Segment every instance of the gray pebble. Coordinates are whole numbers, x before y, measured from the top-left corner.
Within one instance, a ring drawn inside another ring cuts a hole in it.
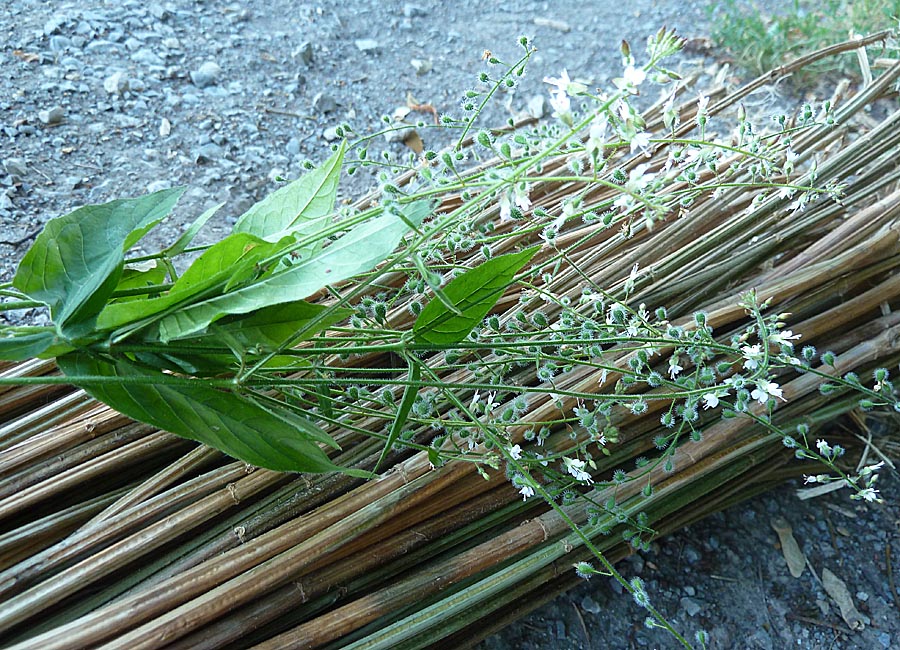
[[[0,194],[0,210],[7,210],[11,209],[15,207],[8,195],[4,192]]]
[[[302,62],[307,65],[311,64],[313,60],[313,49],[312,44],[308,41],[304,41],[291,55],[295,57],[299,57]]]
[[[38,111],[38,119],[45,124],[58,124],[63,121],[63,119],[66,115],[66,113],[61,106],[54,106],[53,108],[42,111]]]
[[[694,596],[696,593],[695,587],[689,585],[688,586],[684,586],[684,591],[687,595],[688,596]]]
[[[371,39],[355,39],[355,45],[359,51],[366,53],[371,53],[376,51],[380,48],[378,41]]]
[[[681,606],[690,617],[696,616],[702,609],[701,604],[692,598],[686,596],[681,598],[680,602]]]
[[[338,139],[337,128],[332,126],[327,128],[323,132],[323,137],[327,142],[331,142]]]
[[[28,168],[24,160],[20,158],[8,158],[3,161],[3,166],[6,172],[11,175],[18,178],[24,178],[28,172]]]
[[[66,24],[67,19],[64,15],[58,14],[54,14],[43,24],[43,31],[45,35],[50,36],[59,32],[60,28]]]
[[[410,63],[414,69],[417,75],[424,75],[432,69],[432,61],[429,59],[419,59],[415,58],[411,59]]]
[[[878,634],[878,641],[883,647],[887,649],[891,647],[892,639],[890,634],[886,632],[882,632]]]
[[[54,52],[61,52],[72,46],[72,41],[67,37],[59,35],[55,35],[50,38],[49,45],[50,50]]]
[[[202,164],[210,162],[222,156],[222,148],[211,142],[207,143],[202,145],[195,150],[194,157],[194,162],[197,164]]]
[[[405,3],[403,7],[403,13],[404,17],[408,18],[419,17],[427,15],[427,12],[421,7],[417,5],[410,3]]]
[[[106,92],[111,95],[120,95],[129,90],[129,80],[127,74],[123,71],[117,71],[107,77],[104,81],[103,86]]]
[[[292,155],[298,155],[300,152],[300,142],[298,138],[294,137],[288,141],[285,147],[288,153]]]
[[[213,61],[207,61],[200,66],[197,70],[190,72],[190,77],[194,85],[200,88],[205,88],[216,84],[221,71],[220,66]]]
[[[148,184],[146,188],[146,193],[153,193],[162,190],[167,189],[171,186],[169,182],[164,180],[157,180]]]
[[[164,63],[161,57],[160,57],[152,51],[146,48],[141,48],[134,52],[131,57],[131,60],[137,63],[149,66],[163,66]]]
[[[313,96],[312,105],[315,110],[322,113],[327,113],[333,111],[337,108],[337,102],[329,95],[324,94],[322,91]]]
[[[594,599],[589,596],[585,596],[581,601],[581,608],[585,611],[592,614],[598,614],[601,610],[601,606]]]

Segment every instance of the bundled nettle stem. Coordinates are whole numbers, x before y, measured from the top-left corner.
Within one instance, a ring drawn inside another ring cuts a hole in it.
[[[548,79],[555,121],[528,129],[488,131],[476,119],[498,87],[514,87],[534,49],[524,38],[522,59],[507,67],[494,57],[461,103],[462,118],[441,117],[443,128],[459,130],[456,147],[406,160],[368,157],[369,137],[335,147],[328,161],[250,208],[221,243],[192,250],[189,241],[216,210],[204,214],[167,250],[134,258],[128,251],[176,205],[181,189],[84,208],[49,222],[3,292],[5,310],[45,305],[53,324],[0,329],[0,358],[19,363],[0,374],[0,462],[6,469],[0,480],[0,638],[21,647],[158,647],[160,638],[176,647],[425,647],[440,634],[453,643],[490,613],[510,610],[576,560],[579,575],[612,574],[649,613],[648,624],[666,627],[686,648],[693,644],[654,609],[641,580],[621,577],[612,561],[759,484],[793,455],[810,482],[839,481],[858,499],[878,501],[877,462],[852,467],[842,459],[845,446],[818,438],[819,427],[851,408],[899,407],[887,368],[896,362],[900,318],[886,306],[900,293],[897,271],[897,114],[846,144],[854,115],[896,85],[900,64],[894,64],[849,102],[837,97],[759,127],[736,103],[762,80],[734,93],[683,99],[689,85],[662,65],[681,41],[663,29],[649,40],[643,64],[623,45],[623,74],[605,94],[563,74]],[[335,212],[341,170],[383,164],[377,192]],[[665,88],[661,101],[641,115],[631,101],[654,81]],[[836,48],[842,52],[888,38],[882,34]],[[169,433],[208,445],[243,462],[182,441]],[[184,253],[200,254],[179,275]],[[41,410],[33,407],[45,395],[58,400]]]

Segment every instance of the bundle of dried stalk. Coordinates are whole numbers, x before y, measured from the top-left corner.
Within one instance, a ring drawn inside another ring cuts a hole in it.
[[[433,468],[426,453],[394,451],[378,479],[367,482],[343,475],[290,475],[246,467],[214,451],[132,422],[74,390],[52,386],[0,389],[0,643],[15,648],[362,648],[466,647],[575,582],[571,564],[588,556],[562,517],[538,499],[523,501],[500,471],[485,480],[469,462]],[[737,296],[751,288],[774,301],[772,309],[793,314],[790,326],[812,345],[838,353],[836,368],[821,367],[826,374],[863,373],[899,360],[900,312],[889,308],[900,292],[900,175],[894,155],[900,145],[900,110],[870,130],[851,134],[852,116],[889,91],[900,75],[897,62],[838,109],[836,126],[812,131],[792,143],[800,164],[815,157],[819,184],[834,180],[848,183],[841,203],[823,199],[791,212],[787,196],[753,200],[761,190],[741,186],[740,178],[720,196],[700,195],[686,213],[657,224],[652,231],[637,223],[628,233],[593,225],[569,223],[559,236],[559,247],[579,242],[570,253],[571,263],[551,279],[555,296],[578,291],[582,272],[615,294],[636,262],[646,271],[635,280],[631,302],[667,306],[674,322],[701,308],[718,333],[738,332],[747,320]],[[590,498],[603,503],[615,492],[616,503],[628,513],[645,512],[660,535],[806,470],[774,434],[744,418],[707,421],[702,440],[677,449],[674,472],[651,470],[652,496],[639,494],[645,481],[595,489]],[[820,395],[814,375],[784,375],[778,417],[821,426],[856,407],[856,399]],[[651,451],[661,427],[653,401],[645,414],[616,413],[621,436],[596,475],[633,468],[635,458]],[[334,432],[344,446],[337,463],[372,469],[381,451],[379,440]],[[628,543],[589,524],[583,501],[566,509],[612,561],[630,553]],[[557,385],[567,410],[575,406],[564,391],[595,392],[611,388],[615,375],[600,384],[597,369],[584,367],[564,375]],[[585,186],[577,182],[535,182],[531,200],[550,211]],[[710,114],[720,113],[788,68],[728,95],[719,91]],[[55,372],[50,363],[30,362],[2,369],[3,376],[36,376]],[[548,396],[536,394],[529,416],[538,421],[559,408]],[[609,199],[612,190],[599,185],[583,196],[587,206]],[[568,432],[557,432],[544,444],[561,452],[573,444]],[[395,328],[410,327],[412,318],[402,305],[388,315]],[[642,162],[662,167],[666,153],[629,161],[621,154],[626,169]],[[563,155],[545,164],[546,176],[570,163]],[[502,245],[527,245],[537,233],[524,232]],[[497,309],[514,311],[519,297],[511,291]],[[390,366],[390,358],[360,359],[367,367]],[[378,284],[396,286],[404,281],[398,274],[386,274]],[[461,199],[446,195],[442,208],[450,209]],[[382,427],[375,416],[354,426]],[[427,442],[429,431],[421,430],[415,440]],[[841,49],[873,43],[883,35]]]

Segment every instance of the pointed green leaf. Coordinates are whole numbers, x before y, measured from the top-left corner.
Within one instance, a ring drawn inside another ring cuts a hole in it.
[[[307,339],[336,323],[346,319],[353,313],[351,309],[328,307],[301,301],[294,302],[263,308],[247,316],[234,316],[223,318],[212,327],[207,334],[195,340],[200,343],[213,341],[224,333],[244,349],[255,348],[264,354],[281,348],[287,340],[299,337],[299,341]]]
[[[75,313],[93,297],[92,305],[97,311],[115,286],[108,279],[120,272],[125,252],[151,228],[168,214],[184,190],[177,188],[157,192],[143,197],[113,201],[105,204],[84,206],[66,215],[49,221],[23,259],[12,284],[28,296],[49,306],[53,320],[60,326],[64,325]],[[82,312],[78,314],[79,319],[89,318],[95,314]],[[107,294],[95,296],[97,292]]]
[[[145,300],[110,304],[98,315],[97,328],[101,330],[111,330],[163,312],[168,309],[218,285],[250,278],[257,271],[256,263],[275,254],[279,248],[288,244],[280,242],[275,244],[269,243],[255,236],[244,233],[230,235],[208,249],[181,275],[168,292],[158,297]]]
[[[378,461],[375,466],[375,472],[384,460],[400,435],[417,396],[419,387],[415,384],[419,381],[421,374],[421,370],[419,364],[415,360],[409,359],[408,377],[409,383],[405,386],[403,396],[396,416],[393,421],[384,447]]]
[[[333,212],[340,178],[340,173],[347,142],[343,143],[324,164],[276,191],[254,205],[236,221],[233,232],[243,232],[253,234],[271,242],[276,241],[287,234],[294,234],[299,238],[319,232],[328,222],[325,218]]]
[[[154,384],[131,383],[94,385],[84,388],[90,395],[131,418],[190,439],[201,442],[252,465],[279,471],[302,472],[318,472],[340,471],[368,477],[368,473],[337,467],[306,432],[251,400],[237,394],[211,388],[198,379],[196,386],[174,386],[165,384],[166,375],[145,370],[122,360],[113,365],[78,352],[58,358],[59,366],[66,376],[121,377],[127,379],[139,378],[159,381]]]
[[[57,342],[57,337],[54,327],[5,327],[0,330],[0,359],[11,361],[21,361],[36,357]]]
[[[186,337],[201,331],[226,314],[243,314],[271,305],[302,300],[326,286],[340,282],[372,270],[393,252],[409,229],[407,221],[418,225],[431,214],[432,204],[426,201],[419,201],[404,208],[406,220],[389,214],[362,223],[315,255],[290,266],[280,268],[276,273],[223,295],[199,302],[166,316],[159,323],[160,338],[163,342]]]
[[[495,257],[451,280],[444,288],[444,294],[461,313],[456,314],[438,299],[431,300],[417,317],[413,330],[417,341],[438,346],[451,346],[463,341],[472,329],[486,316],[503,294],[515,275],[538,251],[540,247],[532,247],[521,252]]]
[[[190,244],[202,228],[207,222],[224,204],[224,202],[210,208],[202,214],[193,222],[190,225],[175,242],[164,250],[163,253],[171,258],[181,254]]]

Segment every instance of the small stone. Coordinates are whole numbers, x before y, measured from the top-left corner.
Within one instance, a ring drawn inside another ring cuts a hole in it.
[[[0,210],[8,210],[14,208],[14,204],[7,194],[4,192],[0,194]]]
[[[59,35],[55,35],[50,38],[49,45],[50,50],[54,52],[62,52],[72,46],[72,41],[67,37]]]
[[[131,58],[134,62],[148,66],[155,66],[160,67],[164,66],[164,62],[161,57],[160,57],[151,50],[146,48],[140,48],[131,55]]]
[[[286,150],[289,154],[294,156],[299,155],[300,151],[300,141],[297,137],[292,137],[288,142],[285,147]]]
[[[54,14],[51,18],[46,21],[43,26],[43,31],[46,36],[50,36],[59,32],[60,29],[67,21],[66,17],[60,14]]]
[[[378,41],[371,39],[355,39],[355,45],[360,52],[369,53],[376,52],[380,47]]]
[[[858,591],[856,594],[856,598],[861,601],[864,602],[868,601],[869,597],[870,597],[868,593],[864,591]]]
[[[689,596],[693,596],[697,593],[694,587],[688,585],[683,588],[686,595]]]
[[[337,131],[337,127],[327,127],[323,132],[322,136],[327,142],[331,142],[339,138]]]
[[[534,95],[528,102],[527,107],[527,111],[529,115],[537,119],[543,118],[547,113],[547,99],[542,95]]]
[[[337,103],[332,97],[321,92],[318,92],[313,98],[312,105],[315,110],[322,113],[326,113],[334,111],[337,107]]]
[[[171,132],[171,122],[166,118],[162,118],[159,127],[159,135],[162,137],[167,137]]]
[[[172,17],[172,12],[169,7],[154,3],[149,6],[149,11],[151,15],[155,18],[160,21],[164,21]]]
[[[104,81],[103,85],[106,92],[111,95],[120,95],[128,91],[130,86],[127,74],[123,71],[117,71],[107,77]]]
[[[163,180],[157,180],[148,184],[146,188],[146,193],[152,193],[166,189],[170,188],[170,182]]]
[[[419,59],[415,58],[411,59],[410,63],[414,69],[417,75],[423,75],[429,72],[432,68],[432,63],[431,59]]]
[[[217,145],[211,142],[209,142],[197,148],[194,154],[194,160],[196,164],[201,164],[208,163],[222,156],[222,149]]]
[[[427,15],[427,12],[421,7],[417,5],[410,3],[405,3],[402,10],[404,17],[409,18],[419,17]]]
[[[207,61],[200,66],[197,70],[190,72],[190,77],[194,85],[199,88],[204,88],[215,85],[221,72],[220,66],[216,63],[212,61]]]
[[[589,596],[585,596],[581,602],[581,606],[582,610],[592,614],[598,614],[601,610],[601,606],[594,599]]]
[[[696,616],[702,609],[701,604],[692,598],[686,596],[680,599],[681,606],[690,617]]]
[[[53,125],[61,123],[65,116],[65,112],[63,108],[58,106],[56,106],[48,110],[42,110],[38,112],[38,117],[41,122],[48,125]]]
[[[887,649],[892,647],[892,639],[890,634],[886,632],[882,632],[878,634],[878,641],[883,647]]]
[[[307,65],[311,65],[313,61],[313,49],[312,44],[308,41],[304,41],[293,53],[293,57],[299,57],[302,62]]]

